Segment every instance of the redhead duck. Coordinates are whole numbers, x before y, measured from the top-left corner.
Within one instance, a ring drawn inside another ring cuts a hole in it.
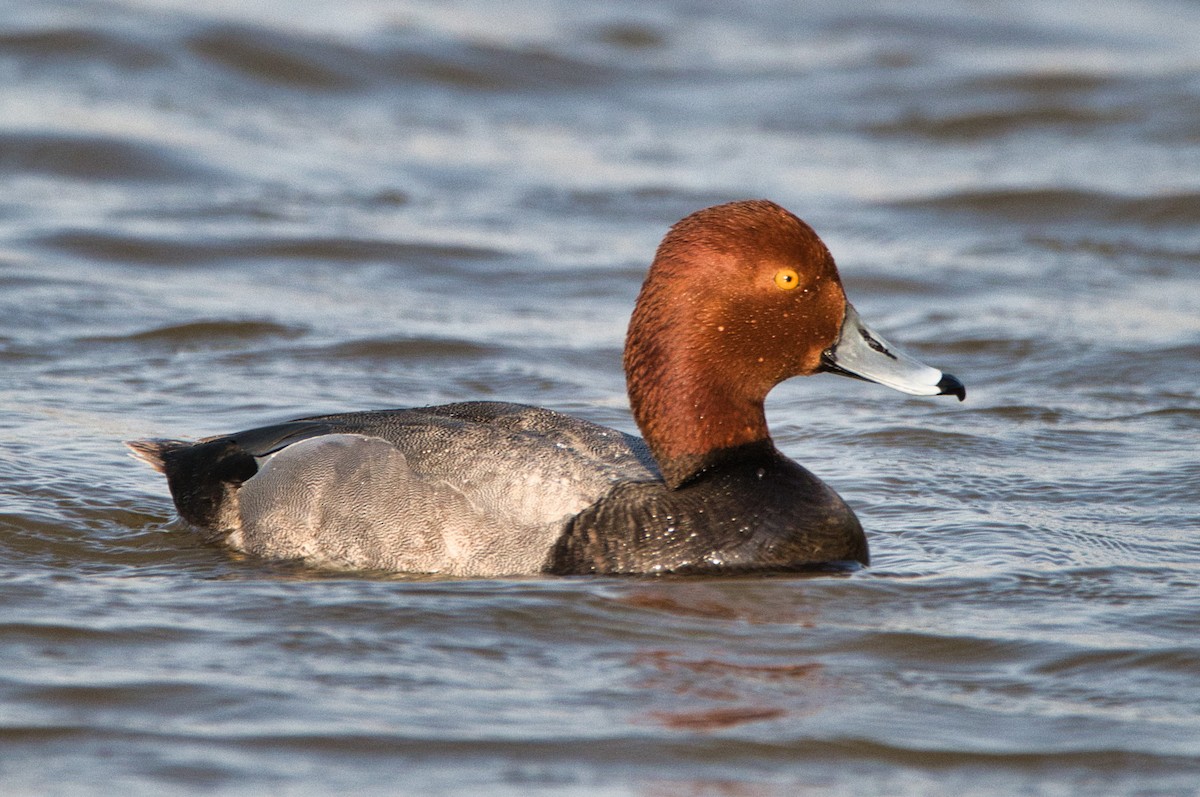
[[[700,210],[672,226],[659,247],[632,314],[623,357],[629,397],[643,439],[560,413],[518,404],[482,402],[311,417],[198,441],[146,440],[127,443],[136,456],[165,474],[180,516],[212,539],[242,552],[277,559],[299,559],[318,566],[466,576],[665,573],[710,574],[799,570],[839,562],[869,563],[867,541],[856,515],[830,487],[775,449],[766,424],[763,401],[773,386],[790,377],[828,372],[869,380],[915,395],[966,395],[961,381],[911,358],[865,326],[844,295],[834,259],[813,230],[793,214],[769,201],[743,201]]]

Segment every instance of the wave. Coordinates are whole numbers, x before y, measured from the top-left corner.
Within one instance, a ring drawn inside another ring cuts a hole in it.
[[[30,174],[89,181],[143,182],[162,183],[217,179],[219,171],[198,158],[161,144],[129,138],[91,134],[80,134],[45,131],[0,131],[0,175]]]
[[[365,238],[314,236],[219,239],[184,239],[131,235],[114,232],[69,229],[43,235],[33,239],[33,243],[89,259],[146,264],[155,266],[237,262],[267,259],[283,259],[353,263],[383,262],[429,264],[448,264],[505,258],[508,254],[498,250],[464,245],[393,241]]]
[[[184,48],[203,61],[257,82],[320,92],[344,92],[386,87],[438,86],[477,91],[506,91],[572,89],[602,84],[614,76],[613,68],[546,49],[419,35],[396,36],[356,45],[330,39],[243,25],[226,25],[205,29],[186,38]]]
[[[11,31],[0,33],[0,57],[21,58],[24,62],[44,67],[56,64],[71,66],[81,62],[106,64],[120,69],[139,70],[166,66],[173,62],[169,50],[133,36],[125,35],[111,28],[97,26],[93,27],[51,27],[22,31]]]
[[[887,203],[890,207],[989,217],[1002,217],[1008,220],[1024,222],[1059,222],[1130,223],[1158,226],[1192,226],[1200,224],[1200,192],[1191,192],[1137,197],[1094,191],[1054,188],[1008,188],[987,190],[955,192],[936,196],[902,200]]]
[[[228,343],[245,342],[278,338],[294,338],[304,333],[300,328],[262,320],[225,320],[215,319],[197,321],[154,328],[118,337],[94,338],[93,342],[127,342],[152,345],[175,346],[182,344],[194,345],[199,341]]]

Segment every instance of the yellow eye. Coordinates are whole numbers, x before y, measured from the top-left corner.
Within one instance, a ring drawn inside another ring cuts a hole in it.
[[[792,290],[799,286],[800,282],[798,273],[794,270],[789,268],[778,270],[774,277],[774,282],[779,289],[784,290]]]

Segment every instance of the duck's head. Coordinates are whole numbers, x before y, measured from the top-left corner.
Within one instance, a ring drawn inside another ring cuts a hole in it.
[[[832,255],[811,227],[773,202],[760,200],[725,204],[698,211],[674,225],[660,244],[631,318],[625,353],[625,369],[634,415],[669,484],[679,486],[722,451],[769,439],[763,408],[766,395],[781,380],[825,371],[873,381],[913,395],[966,395],[961,381],[917,361],[870,330],[847,300]]]

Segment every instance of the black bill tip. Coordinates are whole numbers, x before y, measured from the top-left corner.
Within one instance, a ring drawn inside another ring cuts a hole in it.
[[[953,395],[957,397],[960,402],[965,400],[966,392],[965,385],[955,376],[948,374],[944,374],[937,384],[939,391],[939,395]]]

